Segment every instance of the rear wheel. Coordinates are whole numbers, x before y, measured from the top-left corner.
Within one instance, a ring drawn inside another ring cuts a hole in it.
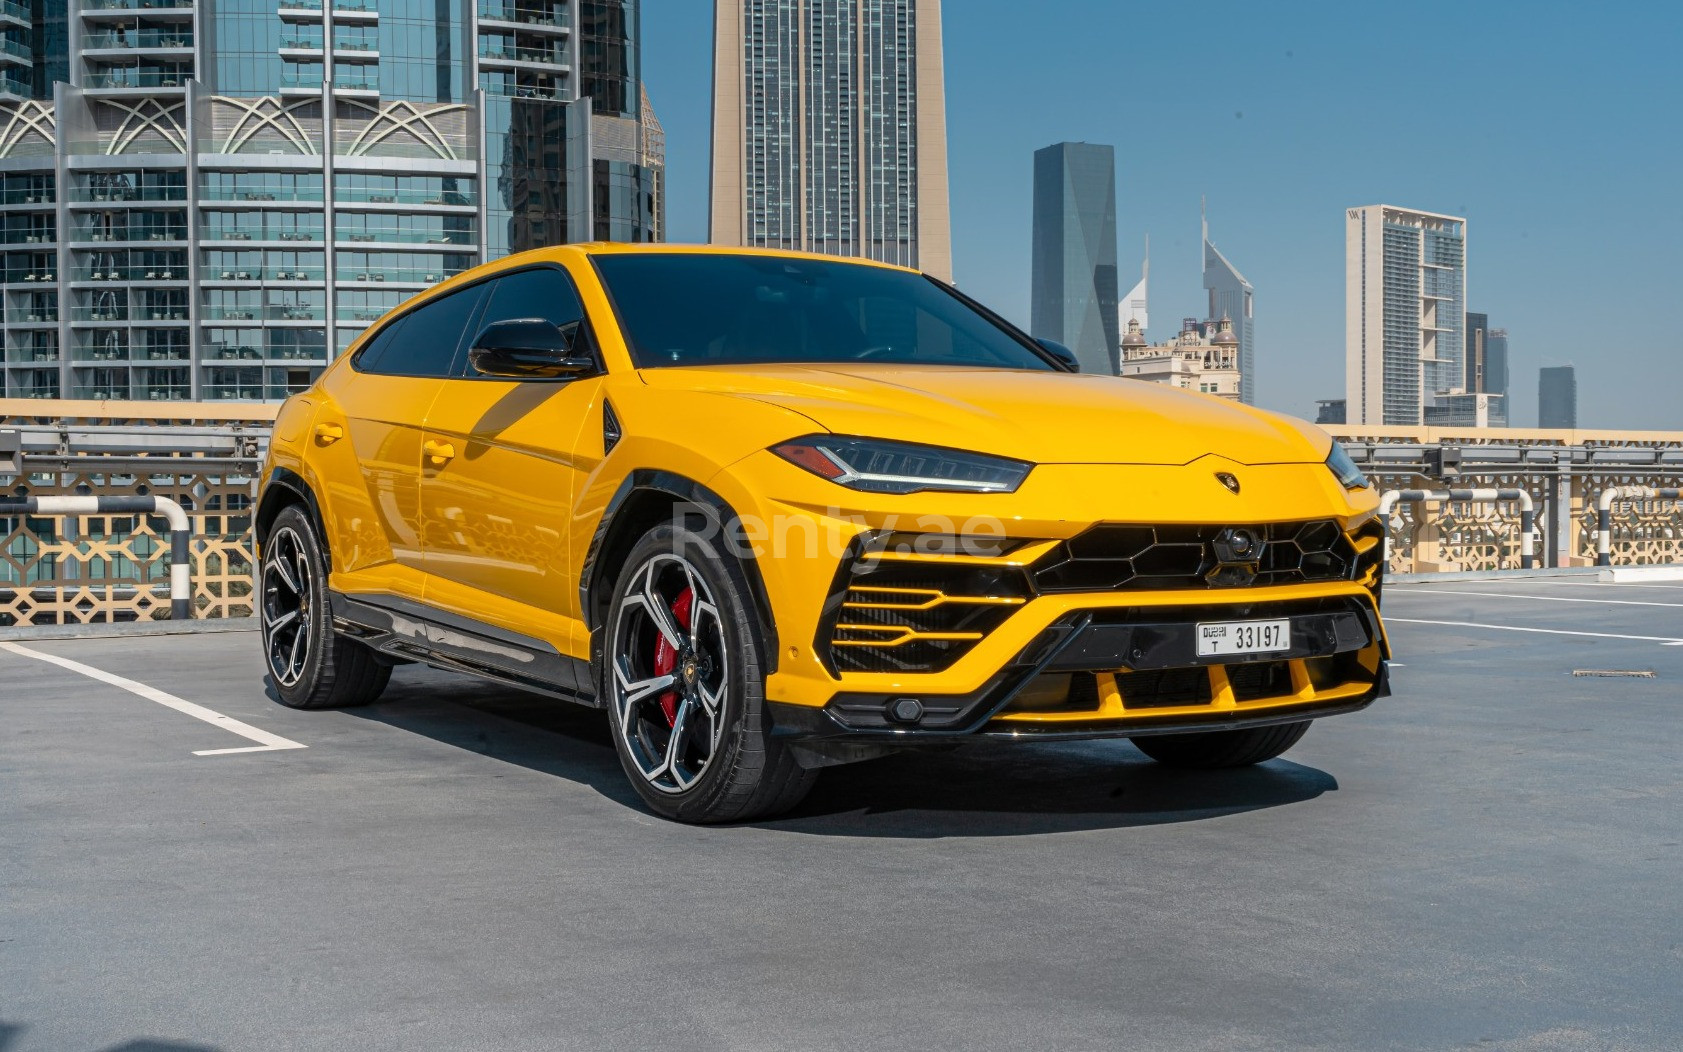
[[[282,703],[294,708],[315,709],[364,705],[376,699],[387,685],[391,669],[367,646],[334,633],[328,602],[326,565],[320,542],[306,515],[295,505],[280,511],[263,546],[258,603],[267,673]]]
[[[1215,769],[1252,765],[1278,757],[1298,742],[1306,732],[1311,720],[1263,727],[1222,731],[1145,736],[1130,739],[1136,747],[1154,760],[1169,766],[1192,769]]]
[[[696,529],[677,523],[655,527],[632,548],[616,584],[595,676],[609,708],[616,750],[632,786],[652,809],[668,818],[695,823],[740,821],[775,814],[794,806],[811,786],[815,774],[799,766],[784,745],[772,739],[764,694],[765,640],[741,566]]]

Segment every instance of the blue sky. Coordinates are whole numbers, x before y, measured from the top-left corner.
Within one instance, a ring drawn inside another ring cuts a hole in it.
[[[1512,334],[1514,425],[1535,425],[1537,367],[1576,364],[1582,427],[1683,429],[1683,15],[1683,3],[1426,2],[1409,4],[1204,2],[1176,4],[1105,0],[945,0],[944,27],[955,275],[964,289],[1020,323],[1029,315],[1032,152],[1062,139],[1114,144],[1118,151],[1118,233],[1124,290],[1136,275],[1145,235],[1152,236],[1152,337],[1171,337],[1181,317],[1205,313],[1199,268],[1199,197],[1208,196],[1212,239],[1256,287],[1258,397],[1264,406],[1308,415],[1316,398],[1343,396],[1343,216],[1346,206],[1385,203],[1467,216],[1470,305]],[[708,191],[712,5],[708,0],[643,0],[644,78],[668,137],[670,239],[705,241]]]

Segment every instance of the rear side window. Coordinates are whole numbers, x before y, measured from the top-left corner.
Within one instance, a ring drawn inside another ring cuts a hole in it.
[[[387,375],[423,377],[448,377],[466,338],[466,333],[484,292],[484,286],[474,286],[433,300],[407,313],[375,338],[368,351],[358,358],[357,365],[362,371]]]
[[[476,321],[470,339],[493,322],[517,319],[540,318],[560,326],[583,322],[584,312],[580,298],[568,275],[556,268],[540,267],[511,273],[488,282],[488,300],[480,318]],[[479,376],[467,361],[465,351],[457,361],[455,376]],[[582,331],[575,346],[575,353],[586,353],[589,347],[588,338]]]
[[[399,331],[407,320],[407,316],[398,318],[383,326],[360,350],[353,361],[356,368],[364,372],[379,372],[381,358],[396,341]]]

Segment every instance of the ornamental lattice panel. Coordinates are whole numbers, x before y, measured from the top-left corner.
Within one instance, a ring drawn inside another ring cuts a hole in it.
[[[97,623],[168,618],[170,541],[166,522],[158,516],[92,515],[73,517],[0,515],[0,625]],[[250,535],[251,478],[226,479],[204,475],[136,476],[76,474],[20,478],[3,490],[8,496],[151,495],[170,497],[186,509],[195,532],[191,548],[194,616],[201,619],[252,616],[253,546]]]

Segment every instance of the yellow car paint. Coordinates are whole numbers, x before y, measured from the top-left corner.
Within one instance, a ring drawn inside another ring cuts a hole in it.
[[[634,471],[656,471],[704,485],[745,521],[810,523],[816,533],[841,543],[878,530],[927,531],[931,522],[999,521],[1007,536],[1034,542],[1001,558],[929,556],[930,560],[1021,568],[1096,523],[1257,524],[1331,519],[1352,535],[1373,518],[1379,499],[1372,489],[1346,490],[1324,466],[1332,439],[1310,424],[1203,395],[1111,376],[862,362],[838,366],[697,366],[637,370],[591,259],[597,255],[638,252],[741,254],[750,250],[593,244],[546,249],[487,264],[423,293],[397,310],[518,266],[548,261],[564,268],[578,288],[605,372],[565,384],[362,375],[351,364],[361,339],[280,412],[263,478],[285,467],[315,494],[332,559],[330,585],[339,593],[391,595],[544,641],[564,655],[588,661],[594,625],[580,598],[581,571],[608,508]],[[832,543],[816,549],[756,557],[779,647],[765,695],[786,704],[821,708],[843,692],[953,694],[975,691],[1057,619],[1074,611],[1179,607],[1344,597],[1375,607],[1373,578],[1233,589],[1101,591],[1036,595],[1010,603],[1010,615],[947,668],[933,672],[831,672],[817,647],[839,560]],[[781,442],[826,430],[996,454],[1035,464],[1017,492],[881,494],[852,491],[809,473],[767,450]],[[1362,685],[1313,686],[1303,662],[1295,662],[1289,692],[1237,703],[1221,665],[1211,666],[1213,706],[1236,714],[1353,696]],[[1064,712],[1014,711],[997,717],[997,725],[1133,720],[1114,678],[1101,676],[1093,708]],[[603,454],[603,402],[612,403],[624,438]],[[1361,654],[1362,667],[1376,673],[1387,647],[1382,637]],[[1237,494],[1219,481],[1218,472],[1237,478]],[[1182,711],[1157,707],[1152,719]]]

